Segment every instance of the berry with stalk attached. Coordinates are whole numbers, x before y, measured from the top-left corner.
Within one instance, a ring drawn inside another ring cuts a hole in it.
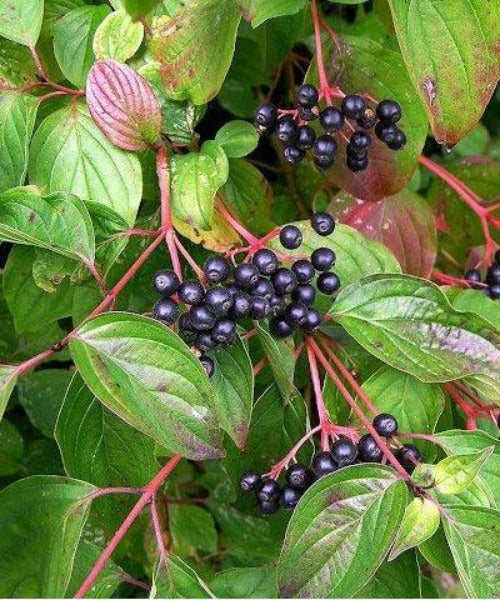
[[[160,321],[166,325],[171,325],[176,322],[179,317],[179,309],[177,303],[170,299],[166,298],[162,298],[155,304],[153,312],[154,318]]]
[[[364,462],[380,462],[383,457],[383,453],[377,444],[375,440],[371,434],[364,434],[360,439],[358,443],[358,450],[360,458]]]
[[[311,484],[313,480],[313,474],[307,466],[300,464],[294,464],[288,468],[285,475],[285,479],[289,487],[293,489],[301,491],[307,489]]]
[[[279,263],[275,253],[268,249],[259,249],[254,255],[252,261],[253,264],[262,275],[269,276],[275,273],[279,266]]]
[[[322,477],[328,474],[332,473],[337,470],[338,466],[332,456],[330,452],[323,451],[316,454],[313,459],[312,463],[312,467],[315,474],[318,478]]]
[[[256,491],[260,484],[262,480],[260,474],[254,471],[250,471],[242,475],[240,482],[240,488],[246,493]]]
[[[318,104],[319,98],[319,93],[316,87],[310,84],[303,84],[298,90],[296,94],[296,101],[298,105],[308,108],[312,108]]]
[[[341,110],[335,107],[327,107],[321,111],[319,117],[321,126],[328,132],[335,132],[341,130],[344,125],[345,120]]]
[[[348,118],[355,119],[360,118],[364,113],[366,109],[366,104],[365,99],[358,95],[348,95],[343,98],[341,109],[344,116]]]
[[[260,105],[256,111],[254,118],[254,123],[255,127],[260,134],[265,135],[272,133],[276,125],[278,113],[276,106],[270,103],[266,103],[261,105]]]

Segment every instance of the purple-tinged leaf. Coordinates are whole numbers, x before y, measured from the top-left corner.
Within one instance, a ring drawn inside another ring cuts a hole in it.
[[[160,107],[151,87],[147,81],[135,71],[126,65],[113,60],[109,59],[95,63],[88,76],[86,94],[90,114],[98,127],[115,145],[125,150],[136,151],[143,150],[157,142],[161,132],[162,122]]]

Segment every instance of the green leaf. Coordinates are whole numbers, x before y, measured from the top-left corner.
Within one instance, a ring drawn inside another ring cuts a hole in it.
[[[245,156],[253,151],[257,147],[259,136],[254,126],[250,123],[246,121],[241,121],[235,120],[227,123],[217,132],[215,140],[224,150],[227,156],[231,158],[237,158]]]
[[[456,569],[454,561],[444,533],[443,525],[441,524],[434,535],[419,546],[418,550],[429,564],[438,571],[450,573],[456,573]]]
[[[425,595],[421,589],[422,583],[422,578],[420,569],[415,552],[406,552],[393,561],[383,563],[374,576],[355,596],[357,598],[404,598],[435,597]]]
[[[450,456],[440,461],[433,469],[433,477],[438,491],[444,494],[458,494],[466,490],[473,482],[478,475],[483,465],[493,452],[493,447],[489,447],[477,453]]]
[[[221,427],[225,430],[240,449],[244,448],[248,433],[253,404],[254,378],[252,364],[244,342],[238,337],[236,342],[229,348],[215,350],[211,355],[215,365],[215,372],[211,380],[215,388],[215,410]]]
[[[499,511],[492,509],[477,507],[446,507],[443,516],[444,529],[457,569],[462,584],[468,597],[477,598],[491,598],[498,597],[500,590],[498,575],[500,571],[500,533],[498,525],[500,517]]]
[[[288,526],[278,567],[278,583],[281,596],[285,598],[310,596],[317,597],[351,597],[366,584],[380,566],[395,538],[408,498],[408,492],[405,484],[389,467],[364,465],[345,468],[319,480],[306,492],[295,509]],[[369,536],[370,545],[365,544]]]
[[[295,391],[293,380],[296,360],[295,361],[293,342],[289,340],[279,340],[273,337],[266,328],[259,323],[255,321],[255,327],[270,367],[274,375],[276,383],[282,396],[283,400],[288,401],[290,397]]]
[[[275,569],[272,567],[241,567],[226,569],[216,574],[210,585],[217,598],[277,598],[276,581]]]
[[[84,384],[80,376],[76,374],[73,378],[65,396],[57,421],[55,436],[60,449],[66,472],[72,477],[84,480],[99,486],[121,486],[140,487],[149,482],[158,470],[154,442],[129,426],[102,405]]]
[[[2,575],[0,579],[0,595],[4,597],[63,598],[68,585],[76,549],[89,511],[92,492],[96,489],[91,485],[84,482],[56,476],[33,476],[15,482],[0,492],[0,528],[2,532],[0,539],[0,567]]]
[[[35,97],[25,94],[19,94],[11,92],[1,92],[0,97],[0,134],[2,141],[0,148],[0,192],[23,184],[25,179],[28,165],[29,144],[33,133],[39,101]]]
[[[339,277],[343,287],[368,275],[379,273],[399,273],[401,269],[395,257],[388,249],[377,242],[366,239],[363,235],[347,225],[337,225],[333,234],[327,237],[321,236],[313,231],[309,221],[300,221],[294,223],[302,232],[304,238],[299,252],[309,255],[316,249],[320,247],[327,247],[333,250],[337,256],[335,270]],[[298,254],[296,250],[286,250],[281,247],[277,238],[270,241],[271,248],[290,255]],[[331,303],[331,299],[321,298],[327,308]]]
[[[27,48],[4,38],[0,38],[0,81],[4,87],[23,87],[24,85],[35,81],[36,75],[36,68]]]
[[[5,419],[0,422],[0,477],[3,477],[15,474],[20,470],[22,458],[24,450],[24,442],[23,438],[14,425]]]
[[[233,56],[237,29],[240,21],[240,15],[234,0],[197,0],[199,1],[186,3],[173,19],[159,18],[153,24],[153,35],[148,44],[149,49],[155,58],[161,65],[162,78],[168,95],[175,100],[189,100],[196,104],[203,104],[214,98],[220,89],[228,71]]]
[[[497,41],[495,32],[498,21],[498,11],[494,4],[480,0],[460,0],[444,3],[433,0],[423,0],[412,6],[403,0],[389,0],[395,29],[410,77],[427,111],[434,135],[439,142],[454,145],[476,126],[496,86],[498,75],[495,45]]]
[[[80,260],[86,264],[93,264],[95,255],[95,245],[94,232],[90,216],[83,202],[76,196],[64,193],[57,193],[42,197],[37,190],[30,187],[12,189],[0,195],[0,239],[7,241],[43,248],[73,259]]]
[[[354,176],[347,168],[345,161],[340,156],[344,156],[346,141],[339,137],[339,157],[334,167],[325,173],[319,180],[321,187],[337,187],[342,189],[356,197],[371,201],[393,195],[402,190],[413,175],[427,135],[428,123],[423,107],[408,75],[400,52],[396,50],[394,42],[389,35],[384,35],[379,41],[366,36],[342,36],[343,51],[339,56],[329,39],[324,46],[324,59],[330,82],[338,82],[346,94],[362,92],[369,95],[378,101],[388,98],[395,98],[402,105],[402,118],[399,124],[407,136],[407,143],[402,150],[395,153],[373,135],[370,151],[370,160],[368,168]],[[307,80],[317,84],[316,62],[313,58]]]
[[[90,201],[102,204],[111,208],[121,215],[130,226],[134,224],[142,194],[142,173],[139,161],[135,155],[120,150],[108,141],[94,123],[84,103],[78,103],[57,111],[48,116],[37,129],[31,145],[29,173],[31,182],[44,188],[46,192],[67,191],[77,196],[84,201]]]
[[[103,5],[99,6],[82,6],[71,11],[55,24],[54,31],[54,53],[60,68],[67,79],[78,88],[84,88],[87,76],[95,58],[93,48],[93,38],[99,26],[110,13],[109,7]]]
[[[144,34],[144,27],[142,23],[138,22],[133,22],[131,18],[125,10],[119,10],[108,15],[100,25],[96,31],[93,42],[93,49],[96,59],[114,59],[121,62],[125,62],[133,56],[139,48],[142,42]]]
[[[244,18],[251,23],[252,27],[256,28],[269,19],[287,15],[294,15],[306,6],[306,0],[274,0],[270,2],[266,0],[236,0],[239,6]]]
[[[389,560],[393,560],[402,553],[409,549],[419,545],[434,535],[439,527],[440,521],[440,511],[437,503],[427,498],[421,498],[417,497],[407,506],[398,533],[396,540],[390,553]]]
[[[364,348],[391,366],[413,375],[424,382],[441,382],[461,378],[468,374],[481,374],[494,379],[499,376],[500,352],[497,347],[498,335],[485,320],[474,314],[455,311],[439,287],[425,280],[402,275],[381,275],[368,277],[342,290],[330,313]]]
[[[198,506],[192,505],[176,505],[174,504],[169,507],[169,531],[171,535],[175,550],[175,554],[182,556],[196,555],[198,551],[214,554],[217,552],[217,534],[214,521],[212,515],[206,510]]]
[[[219,171],[217,161],[221,158],[214,154],[214,148],[208,147],[208,153],[205,144],[200,153],[178,154],[173,156],[171,160],[171,171],[172,209],[175,216],[182,221],[194,227],[209,231],[212,227],[213,219],[215,194],[228,177],[222,180],[224,173]]]
[[[17,380],[17,375],[15,366],[5,365],[0,365],[0,420],[3,415],[9,399]]]
[[[455,309],[465,312],[472,312],[479,315],[485,320],[489,321],[493,328],[500,330],[500,316],[499,311],[495,310],[496,306],[495,301],[487,296],[483,290],[465,289],[451,287],[446,289],[446,294],[450,302]]]
[[[154,574],[152,587],[150,598],[212,598],[214,597],[206,585],[192,568],[178,557],[169,555],[167,559],[167,564],[158,566]]]
[[[34,48],[40,34],[43,17],[44,4],[43,0],[23,0],[20,2],[17,0],[0,0],[0,36],[5,37],[13,42]]]
[[[161,0],[121,0],[122,4],[130,15],[135,19],[147,16],[160,1]]]
[[[176,334],[161,324],[145,317],[124,313],[116,313],[99,316],[85,323],[69,343],[73,359],[85,382],[102,403],[133,427],[151,437],[170,452],[179,453],[188,458],[200,460],[220,457],[220,437],[214,414],[214,392],[198,360]]]
[[[71,371],[60,369],[43,369],[23,376],[18,385],[18,393],[19,401],[26,412],[33,426],[40,430],[46,437],[53,438],[57,418],[67,389],[72,377]]]

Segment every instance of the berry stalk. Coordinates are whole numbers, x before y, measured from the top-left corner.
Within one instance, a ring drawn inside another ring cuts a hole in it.
[[[324,62],[321,35],[321,28],[319,15],[316,0],[312,0],[311,5],[312,21],[313,19],[316,54],[316,58],[321,92],[323,94],[328,105],[331,105],[330,90]]]
[[[321,447],[323,451],[329,451],[329,431],[330,419],[324,402],[317,364],[314,352],[309,343],[307,343],[307,352],[309,365],[315,396],[316,405],[319,419],[319,426],[321,433]]]

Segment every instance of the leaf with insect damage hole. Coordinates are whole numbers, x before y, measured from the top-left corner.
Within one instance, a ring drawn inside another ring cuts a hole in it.
[[[87,81],[86,95],[90,114],[96,124],[106,137],[119,147],[125,150],[137,151],[144,150],[158,141],[161,132],[162,118],[159,104],[149,83],[135,71],[123,63],[110,59],[97,62],[90,71]]]
[[[177,335],[167,327],[151,319],[130,313],[113,313],[95,317],[81,326],[70,342],[70,350],[76,365],[86,384],[102,403],[129,424],[152,438],[169,451],[196,460],[221,457],[220,436],[214,408],[214,390],[209,382],[199,361]]]

